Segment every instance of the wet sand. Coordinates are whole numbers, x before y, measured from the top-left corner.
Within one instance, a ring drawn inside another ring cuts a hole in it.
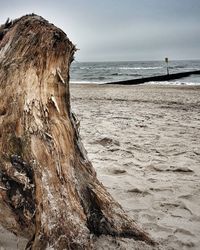
[[[89,157],[97,172],[98,177],[117,201],[121,204],[126,212],[160,244],[153,248],[141,242],[136,242],[131,239],[113,239],[105,235],[95,241],[95,249],[138,249],[142,250],[153,249],[183,250],[188,249],[200,249],[200,87],[180,86],[165,86],[141,85],[135,86],[77,85],[73,84],[71,88],[71,106],[80,121],[80,132]],[[4,249],[17,249],[17,239],[0,228],[0,246]],[[19,239],[18,249],[22,249],[25,242]]]

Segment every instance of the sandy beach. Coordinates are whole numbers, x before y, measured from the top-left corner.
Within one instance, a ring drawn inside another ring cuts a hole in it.
[[[153,237],[159,245],[153,248],[142,243],[129,239],[113,239],[104,235],[95,241],[95,249],[138,249],[142,250],[153,249],[183,250],[190,249],[200,249],[200,116],[200,87],[188,86],[171,86],[143,85],[133,86],[79,85],[72,84],[70,88],[72,109],[80,122],[80,133],[89,157],[95,168],[99,179],[106,187],[112,195],[122,206],[127,213],[145,230]],[[0,228],[0,249],[23,249],[25,241],[20,240]]]
[[[160,245],[160,249],[200,249],[200,243],[200,125],[200,87],[142,85],[138,86],[71,85],[72,108],[80,120],[80,132],[89,156],[97,172],[98,177],[129,215],[137,221]],[[125,240],[122,245],[127,249],[137,249],[135,242],[130,240]]]

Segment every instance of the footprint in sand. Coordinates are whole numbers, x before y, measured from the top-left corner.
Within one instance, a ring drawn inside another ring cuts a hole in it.
[[[147,190],[143,190],[136,187],[135,188],[129,189],[126,191],[129,193],[133,193],[131,194],[146,196],[146,195],[150,195],[150,194]]]
[[[187,173],[193,173],[194,171],[188,167],[182,166],[184,167],[172,166],[168,166],[170,167],[164,166],[152,166],[153,170],[157,171],[158,172],[172,172]]]
[[[111,172],[116,175],[121,174],[127,173],[126,172],[126,170],[122,169],[115,169]]]
[[[99,144],[105,147],[112,145],[120,146],[120,144],[117,140],[111,139],[113,138],[104,137],[104,138],[96,140],[95,143],[98,144]]]

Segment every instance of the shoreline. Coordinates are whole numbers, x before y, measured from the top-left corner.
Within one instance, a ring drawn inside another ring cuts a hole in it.
[[[133,88],[136,87],[145,87],[147,86],[151,88],[155,88],[159,87],[164,88],[176,88],[174,87],[183,88],[195,88],[200,89],[200,84],[192,85],[182,84],[178,85],[174,84],[163,84],[165,83],[159,84],[161,83],[157,84],[145,83],[138,85],[128,85],[112,84],[100,83],[94,82],[90,82],[92,83],[69,83],[70,87],[74,88],[84,86],[91,87],[89,86],[94,86],[99,87],[97,86],[112,87],[124,87],[122,88],[127,87]]]
[[[77,81],[74,81],[70,82],[70,85],[109,85],[118,86],[116,85],[124,86],[124,85],[128,86],[145,85],[150,85],[157,86],[155,85],[162,86],[192,86],[196,87],[200,86],[200,83],[194,82],[195,83],[189,82],[191,83],[181,82],[183,83],[176,81],[172,82],[162,81],[163,82],[157,81],[153,82],[149,82],[138,84],[128,85],[130,84],[116,84],[112,82],[97,82],[91,81],[93,82],[84,81],[86,82]],[[120,83],[120,81],[118,82]]]

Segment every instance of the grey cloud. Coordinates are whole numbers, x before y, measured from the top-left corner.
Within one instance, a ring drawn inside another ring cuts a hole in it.
[[[167,54],[176,59],[191,59],[200,57],[200,51],[199,42],[200,4],[200,0],[139,0],[126,0],[122,1],[118,0],[103,0],[99,1],[95,0],[56,0],[58,1],[49,0],[39,1],[12,0],[8,1],[1,1],[1,12],[0,23],[4,22],[7,17],[15,18],[27,13],[37,13],[64,30],[68,36],[77,46],[81,50],[76,53],[76,60],[87,61],[91,60],[93,61],[104,60],[108,61],[115,60],[141,60],[162,59]]]

